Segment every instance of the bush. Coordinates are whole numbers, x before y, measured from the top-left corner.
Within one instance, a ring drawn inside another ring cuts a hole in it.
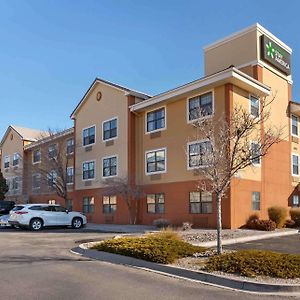
[[[266,276],[280,278],[300,278],[300,255],[293,255],[268,251],[250,250],[237,251],[237,252],[214,256],[210,257],[205,267],[207,271],[220,271],[229,273],[233,273],[249,277],[262,276]]]
[[[285,225],[286,228],[295,228],[296,226],[295,221],[293,220],[286,220]]]
[[[192,228],[192,226],[193,224],[189,222],[183,222],[182,227],[182,231],[185,231],[193,229]]]
[[[124,255],[159,263],[165,264],[174,262],[177,259],[184,257],[191,256],[195,253],[206,251],[206,249],[201,247],[195,246],[183,241],[178,235],[172,232],[161,232],[157,234],[150,234],[144,237],[126,237],[108,240],[94,246],[93,249]]]
[[[170,224],[168,220],[166,219],[157,219],[153,221],[153,225],[158,228],[167,228]]]
[[[249,229],[256,229],[255,226],[256,228],[255,223],[255,221],[259,220],[259,216],[257,214],[253,214],[252,215],[251,214],[246,222],[246,223],[245,227]]]
[[[269,219],[275,222],[277,228],[282,228],[285,223],[287,216],[287,209],[284,207],[276,206],[272,206],[274,207],[270,207],[268,210]]]
[[[246,228],[249,229],[265,231],[274,231],[276,228],[276,223],[270,220],[260,220],[257,218],[249,218],[246,224]]]
[[[295,226],[298,227],[300,227],[300,208],[292,208],[290,211],[290,215],[292,220],[295,222]]]

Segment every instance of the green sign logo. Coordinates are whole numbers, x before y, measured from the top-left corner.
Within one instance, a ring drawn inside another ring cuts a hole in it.
[[[270,42],[266,44],[267,54],[269,56],[274,59],[275,48],[274,50],[272,43]]]

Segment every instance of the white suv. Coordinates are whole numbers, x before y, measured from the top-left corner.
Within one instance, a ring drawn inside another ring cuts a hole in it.
[[[8,222],[13,226],[24,227],[28,227],[32,230],[36,231],[40,230],[45,226],[71,226],[76,229],[78,229],[85,225],[87,221],[86,217],[82,214],[78,212],[70,212],[61,206],[57,205],[43,204],[25,204],[15,206],[10,212],[10,214]]]

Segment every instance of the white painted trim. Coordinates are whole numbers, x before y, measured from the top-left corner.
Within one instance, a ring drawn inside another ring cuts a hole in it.
[[[167,173],[167,147],[165,147],[161,148],[153,149],[145,151],[145,157],[144,155],[145,162],[144,160],[145,175],[151,175]],[[149,172],[147,170],[147,154],[155,152],[159,152],[157,151],[164,151],[165,155],[165,170],[161,171]]]
[[[259,157],[259,159],[260,163],[254,163],[253,164],[252,159],[251,157],[251,162],[253,167],[260,167],[261,165],[262,157]],[[259,145],[261,144],[256,141],[251,140],[250,143],[250,150],[252,153],[252,144],[256,144]]]
[[[118,177],[119,171],[119,159],[118,154],[113,154],[115,155],[111,155],[103,157],[102,156],[102,161],[101,176],[104,179]],[[103,163],[104,159],[114,158],[115,156],[116,158],[116,175],[104,176],[103,175]]]
[[[213,117],[215,112],[214,90],[213,89],[209,89],[211,90],[208,90],[187,98],[186,101],[186,119],[188,124],[192,124],[200,120],[203,120],[208,119]],[[200,118],[192,120],[189,120],[189,103],[190,99],[192,99],[199,96],[210,93],[211,91],[212,95],[212,114],[207,116],[204,116]]]
[[[292,176],[299,177],[300,175],[300,171],[299,173],[300,168],[299,159],[299,154],[298,154],[294,152],[292,152],[291,155],[291,172]],[[294,174],[293,171],[293,156],[297,156],[298,158],[298,174]]]
[[[82,164],[82,174],[81,178],[83,182],[88,181],[95,180],[96,178],[96,169],[97,171],[96,166],[96,160],[90,160],[88,161],[83,161]],[[89,162],[94,162],[94,178],[83,179],[83,165],[86,163],[91,163]]]
[[[94,145],[95,143],[96,145],[96,141],[97,133],[96,135],[97,130],[96,128],[96,124],[83,128],[82,129],[82,147],[85,147],[83,148]],[[84,130],[92,128],[93,127],[95,127],[95,139],[94,143],[86,145],[84,145],[84,136],[83,134]]]
[[[119,127],[119,120],[118,116],[117,116],[113,117],[113,118],[102,121],[102,126],[101,124],[102,132],[102,142],[106,142],[118,139]],[[115,118],[117,121],[117,133],[116,137],[111,138],[104,140],[104,123],[114,120]]]
[[[290,126],[291,136],[295,137],[299,137],[299,117],[293,114],[291,114],[290,121]],[[292,121],[292,117],[298,118],[297,119],[297,129],[298,133],[297,135],[293,134],[292,129],[292,124],[293,126]]]
[[[167,107],[165,104],[164,106],[160,106],[160,107],[149,110],[148,109],[145,113],[145,134],[149,134],[157,132],[163,131],[167,129]],[[147,131],[147,117],[148,113],[150,113],[161,109],[164,108],[165,121],[164,124],[165,126],[162,128],[150,131]]]
[[[190,142],[187,143],[187,151],[186,155],[187,161],[187,170],[193,170],[197,169],[206,168],[207,166],[208,165],[203,165],[192,167],[190,166],[189,161],[189,146],[194,144],[198,144],[200,143],[209,141],[209,139],[200,139],[202,140],[197,140]]]

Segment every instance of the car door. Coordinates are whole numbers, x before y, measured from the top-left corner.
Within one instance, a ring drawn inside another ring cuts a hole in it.
[[[56,224],[56,213],[55,206],[51,205],[48,205],[43,208],[42,216],[44,221],[44,225],[47,226],[55,226]]]
[[[60,226],[61,225],[70,225],[70,222],[68,212],[64,207],[58,205],[56,206],[55,207],[55,219],[56,225]]]

